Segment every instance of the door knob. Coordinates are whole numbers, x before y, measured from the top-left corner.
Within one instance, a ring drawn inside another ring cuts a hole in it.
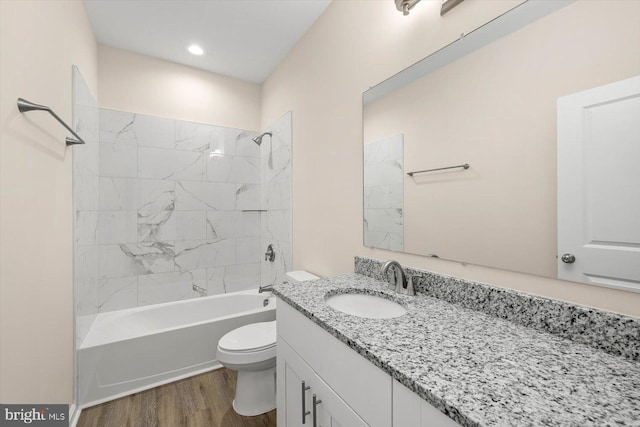
[[[562,262],[569,264],[574,263],[576,259],[574,255],[572,254],[567,254],[569,253],[562,255],[563,256],[561,258]]]

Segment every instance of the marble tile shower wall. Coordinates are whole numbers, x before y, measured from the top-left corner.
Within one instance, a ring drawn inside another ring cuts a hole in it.
[[[99,111],[96,100],[90,91],[77,67],[72,68],[72,104],[73,118],[72,127],[85,140],[85,145],[72,147],[74,223],[74,312],[76,318],[76,342],[78,346],[88,331],[95,316],[98,312],[99,298],[98,294],[99,276],[99,249],[95,233],[99,203],[99,148],[98,137]]]
[[[262,250],[266,250],[269,244],[273,245],[276,256],[274,262],[262,261],[262,283],[266,284],[281,283],[286,280],[285,273],[291,270],[292,262],[291,200],[292,174],[292,113],[288,112],[276,121],[267,131],[272,132],[272,137],[265,137],[260,148],[262,193],[261,202],[264,210],[262,224]]]
[[[402,251],[404,247],[404,203],[403,184],[404,180],[403,141],[403,135],[399,134],[369,143],[364,146],[364,245],[366,246],[397,251]]]
[[[260,149],[251,139],[257,133],[247,131],[112,110],[100,109],[99,201],[94,220],[94,239],[99,245],[99,263],[100,279],[98,301],[100,312],[248,289],[257,287],[261,278],[261,213],[244,211],[261,209]]]

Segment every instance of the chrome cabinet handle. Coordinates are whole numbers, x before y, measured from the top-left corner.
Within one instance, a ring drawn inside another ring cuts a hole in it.
[[[306,385],[305,381],[302,381],[301,386],[302,406],[301,404],[302,412],[302,424],[306,424],[306,416],[310,414],[311,412],[307,410],[306,409],[306,400],[305,398],[306,390],[310,390],[310,386],[306,386]]]
[[[312,399],[313,397],[313,427],[318,427],[317,424],[317,413],[316,406],[322,402],[319,398],[318,400],[316,394],[313,394]]]
[[[567,254],[569,253],[562,255],[563,256],[561,258],[562,262],[569,264],[574,263],[576,259],[574,255],[572,254]]]

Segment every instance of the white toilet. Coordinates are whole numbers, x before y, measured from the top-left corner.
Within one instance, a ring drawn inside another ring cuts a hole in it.
[[[276,408],[276,321],[251,324],[235,329],[226,334],[219,340],[217,348],[217,358],[221,364],[229,369],[238,371],[235,398],[233,402],[233,408],[239,414],[245,416],[253,416],[265,413]],[[305,271],[287,272],[288,283],[297,283],[309,280],[319,279],[318,277]]]

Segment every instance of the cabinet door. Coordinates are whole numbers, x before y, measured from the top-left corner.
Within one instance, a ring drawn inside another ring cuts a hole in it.
[[[433,406],[426,402],[427,401],[421,400],[421,427],[458,427],[461,425],[449,418]]]
[[[317,375],[312,388],[312,406],[314,394],[317,404],[312,409],[312,416],[315,409],[318,422],[315,427],[369,427],[327,384]]]
[[[277,348],[277,423],[279,427],[303,427],[312,426],[312,392],[311,387],[315,377],[315,373],[297,354],[285,341],[278,337]],[[303,391],[303,383],[305,388]]]
[[[278,377],[277,403],[278,407],[278,427],[367,427],[369,426],[331,389],[282,338],[278,337],[277,349]],[[308,388],[303,391],[303,383]]]
[[[413,427],[420,426],[421,416],[421,399],[414,393],[396,380],[393,380],[393,427]]]
[[[393,427],[459,427],[458,423],[448,417],[400,383],[396,379],[393,382]]]

